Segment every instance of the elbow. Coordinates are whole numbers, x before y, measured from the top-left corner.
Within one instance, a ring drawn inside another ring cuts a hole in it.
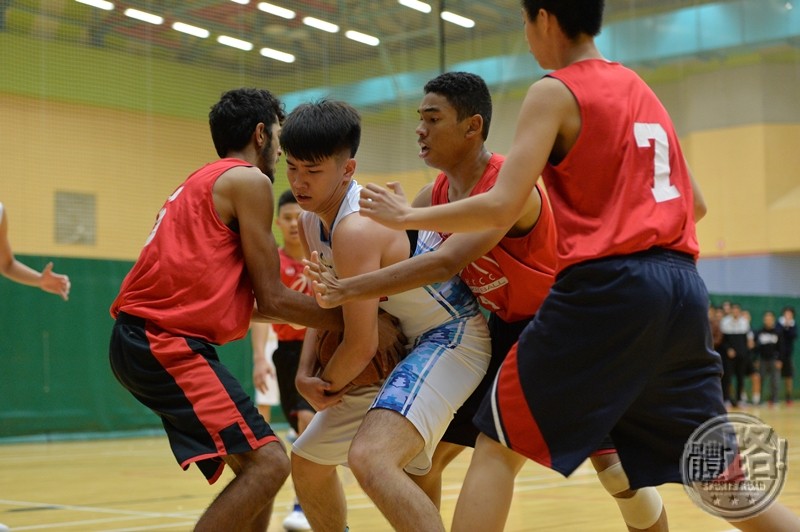
[[[694,214],[696,222],[702,219],[707,213],[707,207],[704,201],[695,201],[694,210]]]

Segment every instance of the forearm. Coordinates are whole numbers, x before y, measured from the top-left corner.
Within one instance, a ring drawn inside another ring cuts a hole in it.
[[[322,372],[321,376],[322,380],[331,383],[331,392],[339,391],[353,381],[364,369],[373,357],[377,348],[377,338],[375,348],[365,347],[365,343],[359,342],[359,345],[349,346],[346,341],[342,341],[334,354],[328,362]]]
[[[297,375],[312,376],[316,373],[317,367],[317,360],[314,348],[316,346],[317,332],[314,328],[307,329],[300,355],[298,366]]]
[[[409,259],[372,272],[338,280],[343,303],[354,300],[378,298],[393,295],[433,283],[446,281],[458,273],[459,268],[437,258],[437,251],[416,256]]]
[[[339,331],[343,331],[343,322],[340,309],[323,309],[318,306],[314,298],[287,288],[281,292],[283,297],[271,297],[264,301],[259,301],[257,311],[259,316],[255,317],[268,321],[276,319],[281,322],[293,323],[312,328]]]
[[[41,282],[43,277],[41,273],[31,268],[15,259],[11,259],[2,269],[2,274],[11,280],[24,285],[30,286],[41,287]]]

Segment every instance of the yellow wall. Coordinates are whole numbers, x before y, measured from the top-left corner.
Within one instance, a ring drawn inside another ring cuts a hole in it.
[[[0,198],[9,212],[11,245],[16,253],[89,258],[134,259],[152,226],[156,214],[164,200],[185,177],[203,163],[216,159],[206,121],[151,115],[5,95],[0,95],[0,155],[5,173],[0,181]],[[703,257],[800,251],[800,148],[800,125],[757,124],[694,132],[681,139],[685,153],[709,207],[709,215],[697,226]],[[54,193],[60,191],[96,194],[96,246],[56,244],[54,234]],[[380,172],[361,171],[356,176],[361,183],[400,181],[410,199],[437,174],[416,160],[418,169]],[[368,160],[380,158],[383,147],[366,144],[358,156]],[[287,188],[280,165],[275,194]],[[397,138],[409,137],[406,124],[398,127]],[[365,119],[365,135],[369,135],[370,122]],[[408,157],[416,155],[410,147]]]
[[[800,232],[797,228],[797,222],[800,218],[800,125],[757,125],[696,132],[681,140],[684,150],[693,172],[702,190],[709,210],[707,215],[697,226],[703,257],[796,251],[800,251]]]
[[[0,184],[0,199],[8,208],[11,241],[14,251],[21,254],[49,254],[73,257],[127,259],[135,258],[152,226],[157,212],[164,200],[187,175],[202,163],[216,158],[206,123],[182,118],[150,116],[141,113],[95,108],[5,95],[0,97],[0,139],[0,156],[5,172]],[[54,196],[56,191],[96,194],[96,246],[55,244],[54,215]]]

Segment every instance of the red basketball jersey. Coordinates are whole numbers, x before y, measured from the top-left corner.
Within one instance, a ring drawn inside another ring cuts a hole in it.
[[[222,344],[242,337],[247,333],[254,304],[253,289],[245,267],[240,237],[220,220],[213,202],[212,187],[220,175],[236,166],[253,166],[239,159],[222,159],[197,170],[170,196],[158,214],[155,225],[137,261],[122,283],[120,291],[111,308],[113,318],[121,311],[152,321],[163,329],[177,335],[197,337],[215,344]]]
[[[279,248],[281,276],[282,282],[291,289],[309,295],[313,295],[310,282],[303,274],[304,266],[301,261],[296,260],[287,254],[283,248]],[[272,327],[279,341],[301,341],[304,339],[306,328],[296,329],[290,325],[286,324],[273,324]]]
[[[469,287],[483,307],[496,314],[506,322],[516,321],[532,317],[537,311],[553,284],[556,261],[556,233],[551,207],[543,190],[536,184],[542,199],[541,213],[535,227],[526,235],[519,237],[505,237],[489,252],[463,269],[459,276]],[[493,154],[481,178],[472,189],[470,197],[485,192],[493,187],[504,160],[503,155]],[[437,177],[432,189],[432,205],[448,203],[449,183],[445,174],[441,173]]]
[[[699,248],[696,237],[692,189],[688,170],[670,117],[652,90],[631,70],[617,63],[600,60],[583,60],[548,75],[564,83],[577,100],[581,115],[581,131],[572,149],[558,165],[546,165],[543,175],[556,218],[559,271],[578,262],[607,256],[629,254],[657,246],[698,256]]]

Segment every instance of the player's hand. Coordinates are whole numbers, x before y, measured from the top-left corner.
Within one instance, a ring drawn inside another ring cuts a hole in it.
[[[341,284],[337,277],[323,267],[319,262],[318,252],[314,251],[311,254],[311,260],[303,259],[303,263],[305,264],[304,275],[312,281],[312,286],[316,300],[319,306],[323,308],[334,308],[341,305],[347,301],[341,289]]]
[[[275,377],[276,373],[274,366],[268,362],[266,358],[262,356],[254,356],[253,378],[253,382],[256,389],[262,393],[267,393],[268,389],[268,377]]]
[[[368,184],[361,189],[359,203],[361,215],[365,216],[393,229],[407,229],[404,224],[406,218],[412,209],[408,204],[400,184],[396,182],[387,183],[388,190],[375,184]]]
[[[39,286],[43,291],[61,296],[64,301],[68,300],[71,284],[68,276],[60,274],[57,274],[52,271],[53,267],[53,263],[49,262],[45,267],[41,274],[41,279],[39,282]]]
[[[341,402],[342,398],[349,389],[349,386],[342,389],[337,392],[332,392],[330,388],[331,384],[315,376],[309,376],[298,374],[295,380],[297,390],[309,403],[317,412]]]

